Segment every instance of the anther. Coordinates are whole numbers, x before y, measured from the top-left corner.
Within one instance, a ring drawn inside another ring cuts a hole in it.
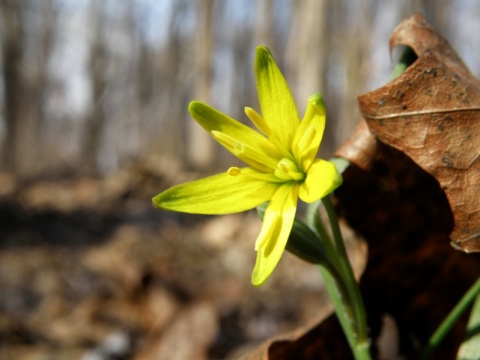
[[[291,160],[286,158],[282,158],[278,163],[277,168],[274,173],[280,179],[288,181],[291,180],[297,181],[301,181],[306,177],[303,173],[299,171],[298,166]]]
[[[237,175],[241,174],[241,169],[237,167],[230,167],[227,171],[228,175],[235,176],[239,176]]]

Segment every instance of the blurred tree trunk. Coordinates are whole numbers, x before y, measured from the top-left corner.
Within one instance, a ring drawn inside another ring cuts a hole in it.
[[[213,75],[212,67],[214,34],[213,33],[213,0],[200,0],[197,15],[197,26],[195,47],[195,95],[195,99],[211,104],[211,87]],[[208,133],[203,130],[197,123],[192,121],[188,123],[188,133],[187,150],[188,162],[194,167],[200,169],[205,169],[210,167],[213,162],[213,141]]]
[[[188,123],[194,121],[186,115],[187,111],[183,101],[178,101],[187,97],[185,87],[185,76],[189,76],[183,68],[190,69],[192,66],[182,64],[186,50],[189,51],[189,64],[193,64],[194,53],[190,47],[193,42],[188,41],[186,45],[180,34],[177,24],[179,16],[187,5],[182,1],[176,1],[173,5],[169,19],[166,43],[159,49],[154,50],[155,60],[154,58],[155,74],[152,85],[153,97],[152,112],[150,128],[157,129],[150,138],[149,153],[160,154],[174,157],[179,160],[186,159],[188,155],[184,145],[187,134]],[[144,76],[149,77],[148,72]]]
[[[274,38],[272,29],[273,29],[273,0],[265,0],[263,1],[257,1],[255,5],[256,9],[255,10],[256,17],[255,18],[255,36],[256,44],[260,45],[261,44],[267,45],[274,54],[276,53]]]
[[[303,116],[308,96],[315,92],[320,92],[325,96],[329,88],[326,83],[327,64],[330,51],[331,42],[330,38],[332,34],[328,27],[328,16],[331,16],[328,7],[328,1],[324,0],[316,1],[301,1],[293,3],[294,9],[294,13],[286,51],[287,76],[292,90],[293,95],[296,99],[300,118]],[[322,142],[322,152],[332,153],[335,144],[334,139],[329,136],[325,136]],[[334,131],[335,126],[335,122],[329,122],[327,126],[327,131]]]
[[[30,69],[24,92],[23,102],[30,104],[27,106],[23,106],[25,119],[25,125],[22,129],[23,136],[21,142],[19,171],[23,174],[28,175],[34,175],[39,174],[49,168],[52,164],[52,156],[48,152],[50,149],[43,144],[45,121],[45,104],[48,98],[50,87],[49,68],[49,59],[52,53],[55,33],[55,27],[57,12],[52,0],[46,0],[39,2],[31,1],[29,11],[35,14],[40,14],[41,22],[37,23],[38,28],[30,29],[29,37],[33,37],[36,41],[36,49],[34,49],[34,55],[29,58],[26,66]]]
[[[344,25],[339,27],[340,35],[339,45],[340,58],[343,59],[345,71],[345,81],[343,85],[343,91],[341,95],[343,104],[338,110],[338,125],[335,130],[334,138],[336,144],[341,144],[354,129],[361,116],[358,106],[357,97],[364,91],[364,87],[370,71],[372,71],[369,59],[369,52],[372,47],[371,40],[371,24],[373,20],[373,4],[367,5],[360,2],[350,3],[350,11],[343,11],[342,17],[342,21]],[[352,14],[356,14],[355,17],[363,20],[361,21],[353,21]]]
[[[23,1],[2,0],[0,4],[2,13],[2,41],[3,71],[5,95],[5,125],[6,133],[3,145],[3,163],[8,170],[14,171],[21,176],[31,176],[39,173],[48,161],[48,156],[41,156],[44,149],[41,141],[44,124],[44,107],[48,89],[49,78],[48,73],[48,61],[52,51],[56,16],[52,0],[44,1],[39,3]],[[37,23],[27,23],[27,15],[40,14],[41,21]]]
[[[11,171],[15,171],[18,154],[18,147],[19,143],[18,138],[22,128],[21,104],[23,92],[23,88],[21,70],[21,61],[23,53],[23,46],[24,42],[21,16],[21,12],[24,5],[23,1],[11,0],[0,0],[2,22],[1,23],[3,72],[4,84],[5,134],[2,152],[3,162],[6,168]]]
[[[286,59],[287,67],[292,86],[292,91],[297,100],[299,111],[303,111],[302,107],[306,104],[308,96],[317,91],[322,92],[325,85],[325,66],[326,52],[328,51],[326,35],[328,31],[326,25],[326,18],[328,15],[326,10],[327,0],[319,0],[317,1],[306,1],[294,2],[295,9],[294,16],[286,53]]]
[[[90,45],[89,62],[90,81],[92,90],[92,102],[90,111],[85,121],[85,126],[83,136],[83,164],[86,172],[91,175],[98,174],[98,162],[97,162],[106,120],[103,97],[107,86],[108,57],[106,45],[104,37],[105,27],[104,3],[100,1],[92,1],[91,16],[92,37]]]
[[[452,22],[452,9],[453,5],[451,0],[443,0],[440,7],[438,1],[430,0],[421,0],[421,5],[423,9],[422,14],[425,14],[427,20],[431,23],[434,28],[438,29],[441,34],[448,37],[450,31],[456,29],[449,26]],[[404,15],[408,16],[409,14]]]

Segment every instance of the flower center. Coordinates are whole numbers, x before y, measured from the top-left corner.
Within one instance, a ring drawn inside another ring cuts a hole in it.
[[[305,178],[305,174],[299,170],[298,166],[291,160],[286,158],[282,158],[278,163],[274,173],[276,177],[282,180],[288,181],[292,180],[297,181],[303,181]]]

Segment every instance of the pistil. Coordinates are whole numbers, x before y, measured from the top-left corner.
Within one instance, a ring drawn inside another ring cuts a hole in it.
[[[275,175],[282,180],[289,181],[293,180],[299,182],[305,180],[305,174],[301,172],[296,164],[291,159],[283,158],[278,162],[277,167],[275,171]]]

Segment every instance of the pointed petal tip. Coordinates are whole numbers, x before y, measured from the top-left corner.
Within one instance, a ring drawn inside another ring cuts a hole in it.
[[[257,45],[256,52],[257,56],[262,54],[263,55],[271,55],[270,49],[265,45],[259,45],[258,47]]]
[[[322,94],[320,92],[316,92],[314,93],[308,97],[307,101],[311,104],[314,105],[319,108],[325,112],[325,108],[326,108]]]
[[[259,287],[263,285],[265,283],[269,276],[260,276],[258,273],[254,272],[253,271],[251,278],[251,282],[253,286]]]
[[[168,210],[167,208],[163,206],[164,200],[164,195],[166,191],[165,191],[161,193],[152,198],[152,205],[157,209],[164,210]]]
[[[264,45],[263,45],[256,47],[255,66],[255,70],[258,72],[260,69],[268,67],[268,63],[274,62],[273,57],[268,47]]]
[[[199,111],[204,105],[202,102],[193,100],[189,103],[188,110],[191,115],[194,116],[195,113],[196,115]]]
[[[266,46],[258,46],[256,52],[254,68],[256,83],[262,118],[273,132],[275,136],[285,148],[290,148],[293,137],[300,121],[295,103],[289,87],[274,58]]]

